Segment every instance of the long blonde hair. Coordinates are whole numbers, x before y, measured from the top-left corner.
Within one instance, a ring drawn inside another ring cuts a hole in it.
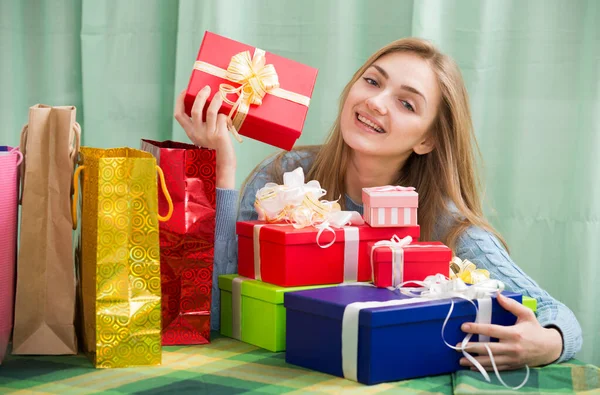
[[[439,52],[435,46],[426,40],[415,38],[405,38],[390,43],[373,54],[354,75],[341,93],[339,111],[326,142],[321,146],[310,146],[300,147],[295,150],[315,152],[316,157],[305,178],[318,180],[327,193],[324,199],[333,200],[345,195],[345,177],[351,148],[344,142],[340,128],[340,117],[343,105],[352,86],[376,60],[385,55],[396,52],[410,52],[426,60],[436,74],[441,92],[441,100],[438,113],[430,129],[436,145],[430,153],[423,155],[411,154],[398,174],[396,185],[414,186],[419,194],[418,221],[421,227],[421,240],[428,241],[434,237],[434,228],[437,220],[441,215],[448,214],[447,200],[453,202],[458,212],[452,225],[445,234],[438,235],[444,243],[454,250],[458,237],[471,225],[479,226],[493,233],[507,247],[502,237],[493,229],[484,216],[480,196],[481,183],[476,171],[474,149],[480,159],[480,153],[473,130],[468,95],[460,70],[451,58]],[[280,161],[286,153],[281,152],[270,169],[274,181],[281,182],[283,171]],[[344,209],[346,200],[342,198],[340,203]]]

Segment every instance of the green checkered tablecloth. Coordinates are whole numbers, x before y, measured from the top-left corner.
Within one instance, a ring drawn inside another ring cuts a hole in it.
[[[164,346],[162,366],[135,368],[107,369],[94,369],[86,356],[9,356],[0,367],[0,394],[90,394],[94,393],[113,394],[208,394],[212,395],[248,393],[259,394],[470,394],[480,393],[487,394],[516,393],[498,385],[496,379],[490,384],[486,383],[478,372],[462,371],[453,375],[445,375],[370,386],[366,386],[347,380],[285,364],[285,353],[272,353],[238,341],[220,336],[214,332],[212,344],[200,346]],[[600,368],[575,362],[533,369],[527,386],[518,393],[543,394],[600,394]],[[503,372],[503,377],[507,383],[514,385],[524,378],[523,371]]]

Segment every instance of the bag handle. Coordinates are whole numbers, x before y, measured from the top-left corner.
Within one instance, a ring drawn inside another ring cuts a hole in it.
[[[75,166],[78,162],[78,158],[80,149],[81,131],[81,127],[79,123],[75,122],[73,125],[74,136],[73,137],[73,144],[70,148],[69,154],[69,158],[73,161],[74,165]]]
[[[74,193],[73,199],[71,203],[71,210],[73,226],[73,230],[76,230],[78,226],[77,209],[77,205],[79,198],[79,177],[80,173],[85,167],[84,165],[80,165],[76,170],[73,177]],[[160,179],[161,189],[167,201],[169,209],[167,215],[163,217],[158,213],[158,220],[162,222],[168,221],[171,217],[174,209],[172,200],[167,188],[164,176],[162,169],[158,166],[155,167],[157,171]]]
[[[173,213],[173,209],[174,209],[172,200],[167,188],[165,180],[163,171],[162,170],[159,166],[156,166],[157,171],[159,176],[161,185],[161,189],[167,201],[169,208],[167,215],[164,217],[158,215],[158,220],[162,222],[164,222],[168,221],[171,217]]]
[[[69,150],[69,158],[73,164],[73,169],[75,169],[78,163],[80,147],[81,133],[81,127],[79,123],[75,122],[73,125],[73,129],[74,135],[71,139],[72,144]],[[74,184],[71,184],[71,188],[70,195],[72,196],[75,188]]]
[[[18,166],[22,163],[23,159],[23,155],[18,147],[14,147],[8,152],[16,155],[18,159],[17,160],[16,166]]]
[[[76,230],[78,226],[77,209],[78,202],[79,198],[79,178],[80,172],[86,167],[83,165],[81,165],[75,170],[73,178],[74,194],[71,202],[72,226],[73,230]]]
[[[20,181],[18,203],[20,205],[22,205],[22,199],[24,186],[25,182],[24,181],[26,161],[25,162],[28,128],[28,124],[25,124],[21,130],[19,147],[22,157],[21,163],[19,167],[19,177]]]

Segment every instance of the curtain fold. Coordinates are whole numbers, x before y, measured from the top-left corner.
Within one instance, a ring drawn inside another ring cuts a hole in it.
[[[84,144],[101,148],[120,146],[139,147],[140,138],[188,140],[173,118],[174,97],[185,88],[205,30],[209,30],[319,68],[319,75],[300,144],[321,144],[336,116],[340,92],[357,68],[378,48],[399,37],[418,36],[430,39],[459,63],[469,91],[474,123],[482,155],[486,211],[493,225],[507,238],[513,259],[544,288],[575,311],[584,331],[584,348],[577,357],[600,366],[600,340],[596,339],[600,326],[600,291],[595,282],[599,277],[600,197],[600,101],[600,2],[593,0],[531,0],[526,2],[515,0],[304,0],[157,0],[107,1],[86,0],[22,1],[0,0],[0,145],[17,145],[20,128],[26,121],[29,106],[38,103],[77,106]],[[239,186],[251,168],[276,149],[246,138],[237,145]]]
[[[0,0],[0,139],[4,145],[18,146],[20,129],[27,121],[29,107],[37,103],[66,103],[74,105],[81,111],[82,103],[82,72],[80,51],[81,7],[81,0],[40,1],[30,0],[15,1],[9,0]]]

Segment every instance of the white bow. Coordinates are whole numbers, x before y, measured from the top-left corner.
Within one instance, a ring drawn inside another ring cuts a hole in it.
[[[318,245],[322,248],[327,248],[334,244],[336,240],[336,235],[333,228],[341,228],[347,225],[363,225],[364,221],[361,215],[355,211],[337,211],[329,213],[324,222],[314,226],[319,230],[316,237]],[[333,235],[333,240],[329,243],[325,245],[321,245],[319,240],[324,231],[330,231]]]
[[[397,248],[402,248],[406,246],[412,242],[412,238],[411,236],[407,236],[400,240],[399,236],[398,236],[394,234],[390,240],[382,240],[375,243],[374,246],[378,247],[382,246],[386,246],[392,248],[392,249]]]
[[[301,205],[305,196],[310,193],[316,199],[318,199],[327,193],[320,185],[318,181],[312,180],[305,184],[303,169],[299,167],[293,171],[284,173],[283,178],[283,185],[270,182],[256,192],[256,201],[259,202],[260,210],[258,210],[259,220],[265,220],[271,218],[275,218],[287,207],[293,207]]]
[[[376,248],[387,247],[391,249],[392,253],[392,287],[395,287],[402,282],[403,276],[404,248],[412,242],[412,236],[407,236],[401,239],[396,235],[394,234],[390,240],[383,240],[376,242],[371,250],[371,258],[370,258],[372,273],[371,277],[373,281],[375,280],[373,255]]]

